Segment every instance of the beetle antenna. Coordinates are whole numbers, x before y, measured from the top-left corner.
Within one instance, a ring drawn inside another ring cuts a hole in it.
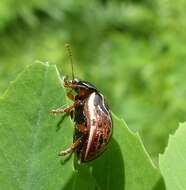
[[[67,50],[69,58],[70,58],[71,69],[72,73],[72,78],[74,81],[74,69],[72,55],[72,50],[70,44],[66,44],[65,46]]]

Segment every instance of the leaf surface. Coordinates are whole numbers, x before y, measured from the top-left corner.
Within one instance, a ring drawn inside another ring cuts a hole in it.
[[[170,136],[168,145],[163,155],[160,155],[160,168],[162,173],[164,177],[167,190],[185,190],[186,188],[186,123],[182,123],[179,127],[174,135]]]
[[[73,128],[69,118],[64,119],[61,129],[57,131],[57,124],[62,116],[53,116],[48,113],[52,109],[67,105],[66,94],[57,70],[55,66],[39,63],[30,66],[24,70],[10,86],[0,101],[0,185],[1,189],[28,190],[34,189],[41,190],[72,190],[86,189],[93,190],[109,190],[113,189],[122,190],[157,190],[164,189],[163,181],[158,169],[153,164],[143,146],[138,136],[130,131],[124,122],[113,115],[114,130],[113,137],[105,153],[95,160],[87,164],[79,165],[73,157],[68,157],[61,162],[57,155],[58,150],[67,148],[72,142]]]
[[[0,189],[15,190],[31,190],[35,189],[39,190],[54,189],[61,189],[65,186],[67,181],[74,175],[73,164],[73,159],[71,159],[63,165],[60,164],[60,161],[57,155],[58,150],[66,148],[72,141],[72,131],[73,129],[68,119],[65,120],[60,131],[56,131],[56,125],[60,119],[59,115],[55,117],[49,114],[49,110],[66,104],[66,96],[60,80],[55,66],[40,63],[27,67],[10,86],[4,95],[0,100],[0,180]]]
[[[134,133],[129,130],[126,124],[123,120],[119,119],[113,114],[113,119],[114,129],[113,138],[105,154],[93,162],[93,175],[101,189],[105,189],[110,190],[114,189],[121,190],[125,189],[126,190],[157,190],[155,189],[161,190],[165,189],[164,183],[159,171],[153,164],[144,147],[138,135]]]

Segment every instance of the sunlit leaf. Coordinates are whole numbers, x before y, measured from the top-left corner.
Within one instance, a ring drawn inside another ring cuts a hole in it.
[[[58,130],[57,125],[62,117],[55,117],[49,114],[49,110],[57,107],[66,105],[66,95],[60,78],[55,66],[39,63],[28,67],[17,78],[10,86],[0,101],[0,171],[1,172],[0,179],[2,189],[58,189],[70,189],[77,190],[81,189],[104,190],[115,189],[139,190],[137,189],[147,190],[164,189],[163,181],[158,170],[153,164],[145,150],[138,136],[130,131],[124,122],[113,115],[114,130],[113,137],[107,151],[96,160],[86,164],[80,165],[70,157],[66,157],[61,163],[57,156],[57,152],[60,148],[64,148],[72,144],[73,128],[69,118],[63,118],[62,127]]]
[[[70,125],[69,120],[64,120],[62,129],[60,131],[56,131],[56,126],[60,118],[49,115],[49,110],[53,108],[58,107],[65,104],[65,92],[58,77],[55,66],[51,66],[38,63],[25,69],[10,86],[4,95],[0,100],[0,182],[0,189],[13,190],[25,189],[29,190],[34,189],[62,189],[73,174],[73,163],[71,158],[66,164],[61,165],[60,161],[57,155],[57,151],[68,146],[71,142],[72,128]]]
[[[185,190],[186,188],[186,140],[186,123],[182,123],[184,124],[181,124],[176,132],[173,136],[170,136],[168,145],[163,155],[160,156],[160,168],[162,173],[164,177],[167,190]]]

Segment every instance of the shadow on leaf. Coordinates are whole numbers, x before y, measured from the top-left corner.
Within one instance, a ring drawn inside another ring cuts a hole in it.
[[[67,117],[67,116],[70,114],[66,113],[62,115],[60,120],[58,122],[56,127],[56,131],[59,131],[61,129],[61,125]]]
[[[83,189],[94,190],[101,190],[97,185],[94,178],[91,174],[90,172],[90,168],[88,166],[84,165],[80,167],[82,168],[81,169],[74,172],[70,179],[66,184],[64,188],[61,188],[61,190],[79,190]]]
[[[101,189],[114,190],[112,189],[123,190],[125,189],[125,173],[124,162],[120,148],[118,144],[115,139],[112,138],[112,139],[105,153],[96,160],[95,161],[91,163],[92,167],[92,174],[96,180],[97,183]]]
[[[108,149],[98,158],[90,163],[79,165],[75,162],[75,167],[77,170],[72,176],[65,186],[64,190],[73,189],[82,189],[103,190],[111,190],[115,189],[120,190],[124,190],[125,188],[125,184],[124,163],[120,149],[118,144],[113,138],[108,146]]]
[[[154,190],[166,190],[165,185],[165,183],[162,177],[158,180],[158,181],[153,189]]]

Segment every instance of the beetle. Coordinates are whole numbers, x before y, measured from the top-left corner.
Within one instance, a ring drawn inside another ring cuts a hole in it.
[[[71,90],[66,94],[68,98],[74,101],[74,103],[63,109],[60,108],[51,110],[51,114],[61,114],[65,113],[69,114],[74,121],[75,125],[75,129],[73,138],[73,142],[71,146],[65,150],[61,150],[58,155],[63,156],[75,152],[77,153],[77,157],[80,163],[87,162],[95,159],[104,152],[111,138],[112,134],[112,129],[113,127],[111,114],[108,107],[104,97],[98,90],[94,85],[89,82],[77,79],[74,76],[72,58],[72,53],[69,45],[66,45],[69,55],[71,63],[72,71],[72,80],[68,80],[68,77],[64,77],[64,87]],[[76,92],[75,96],[72,92]]]

